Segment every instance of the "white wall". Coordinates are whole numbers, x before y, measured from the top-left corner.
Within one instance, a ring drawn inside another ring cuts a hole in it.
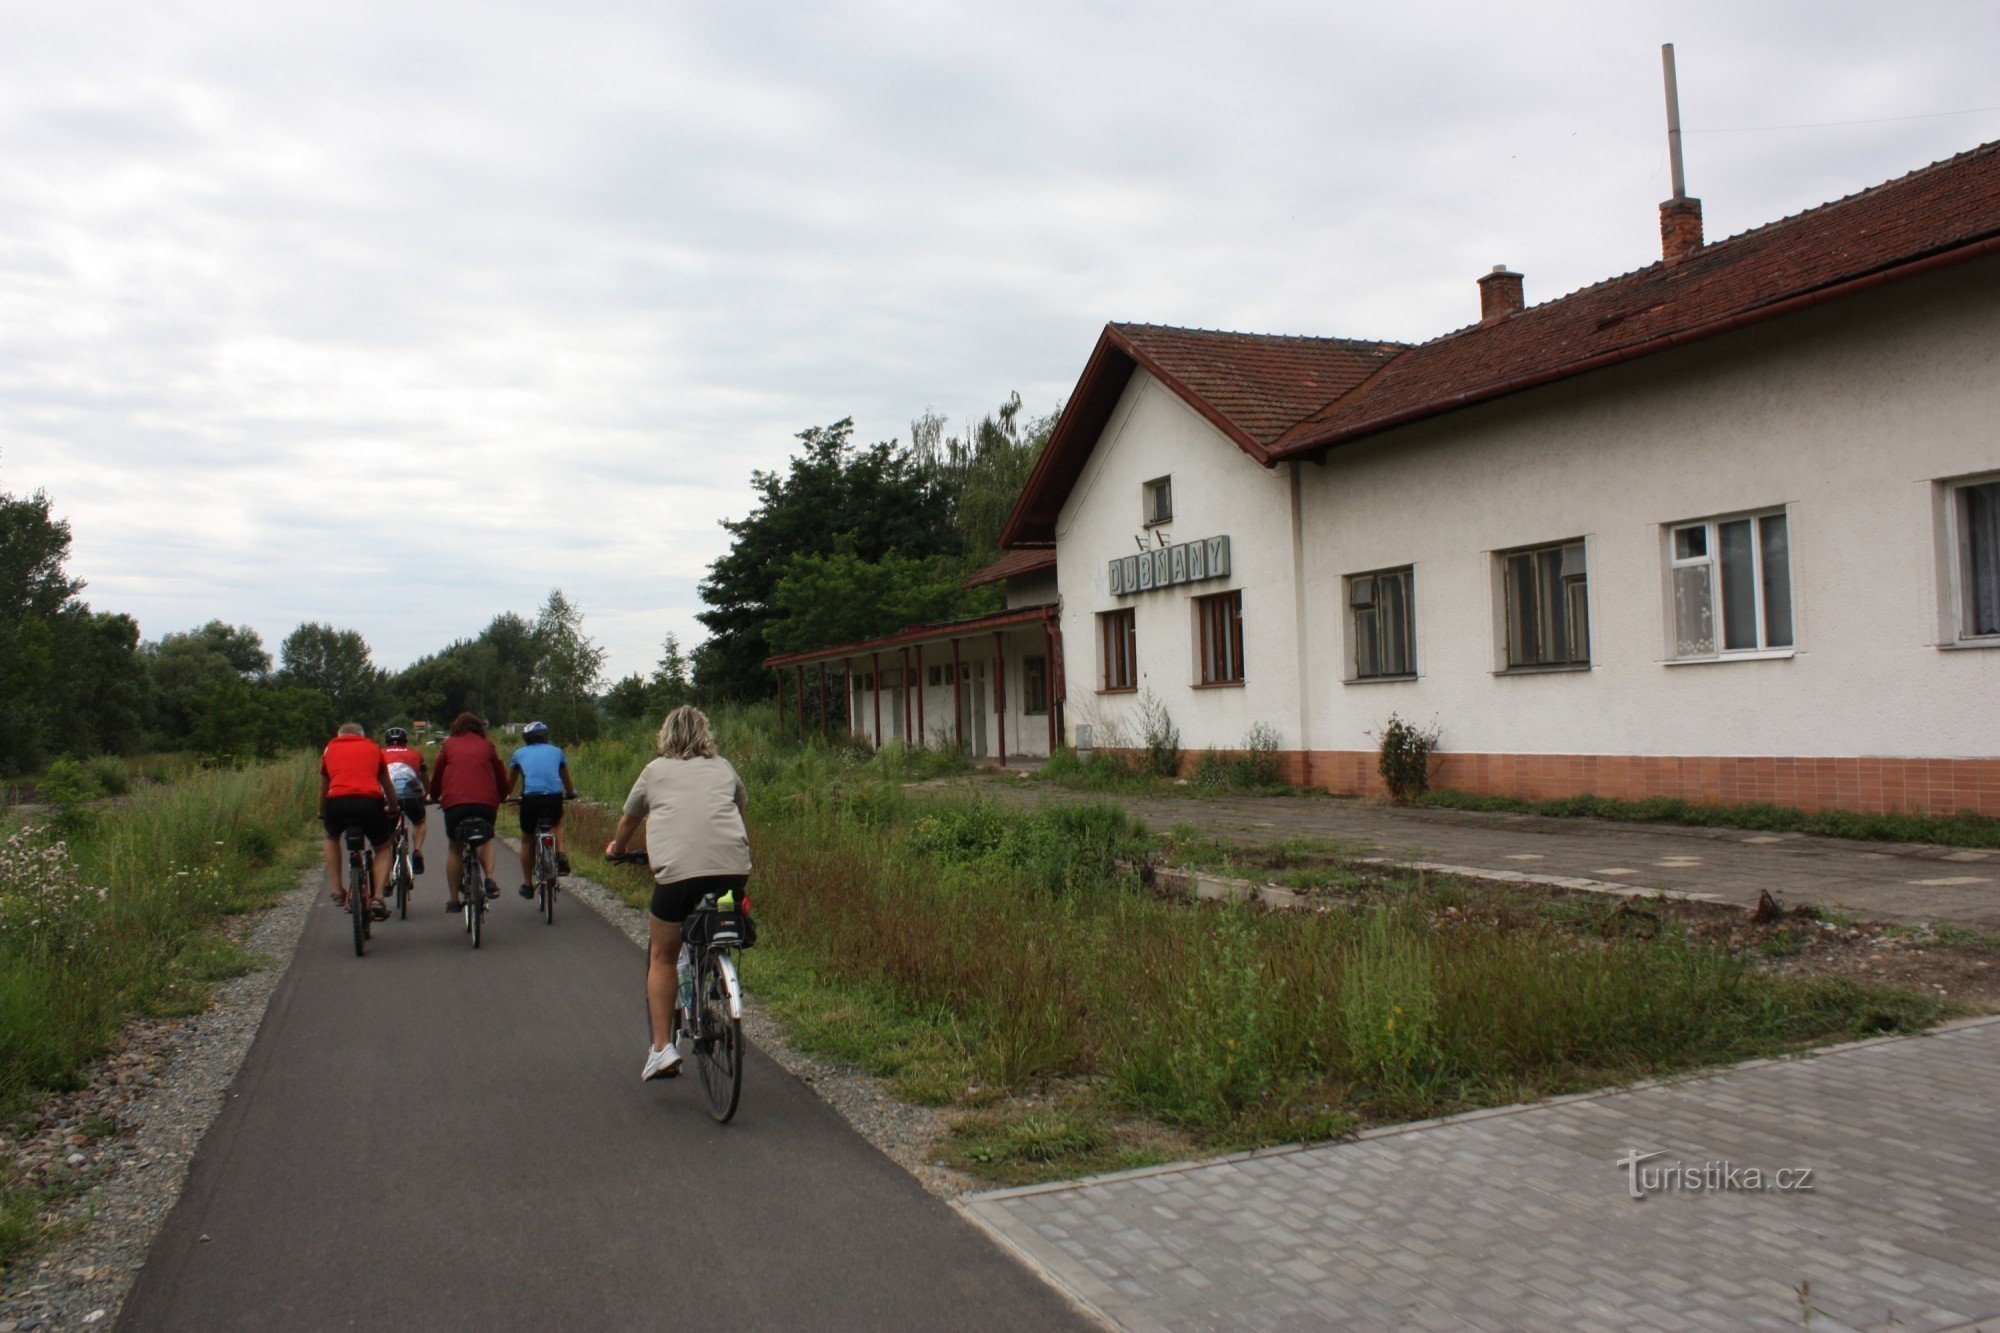
[[[1390,710],[1441,724],[1446,750],[1529,753],[1984,757],[2000,754],[2000,650],[1940,650],[1934,481],[2000,468],[2000,263],[1989,260],[1495,403],[1334,451],[1325,466],[1304,468],[1311,706],[1315,749],[1366,749]],[[1796,654],[1788,659],[1670,665],[1662,525],[1780,504],[1789,517]],[[1497,676],[1493,550],[1582,534],[1588,539],[1592,670],[1578,673]],[[1343,575],[1413,563],[1418,681],[1347,685]],[[1236,466],[1235,451],[1216,446],[1218,465]]]
[[[1025,657],[1047,655],[1041,627],[1004,631],[1005,681],[1005,740],[1008,757],[1046,757],[1049,752],[1046,714],[1024,712]],[[920,670],[913,647],[909,652],[913,687],[922,697],[921,742],[927,745],[949,744],[955,736],[951,646],[949,641],[924,643]],[[899,648],[882,652],[881,736],[875,734],[873,692],[857,687],[852,696],[854,730],[877,744],[893,742],[919,743],[916,693],[911,696],[907,735],[904,728],[902,683],[903,650]],[[965,635],[960,644],[960,664],[983,672],[983,691],[969,679],[963,687],[975,710],[964,736],[969,753],[979,753],[980,715],[983,711],[984,758],[998,758],[1000,717],[994,706],[995,674],[993,634],[989,631]],[[855,659],[857,681],[865,677],[869,658],[866,653]],[[929,684],[932,668],[941,668],[939,685]]]
[[[1059,583],[1068,693],[1066,722],[1092,724],[1097,746],[1139,744],[1141,694],[1102,693],[1096,614],[1127,606],[1134,608],[1141,692],[1149,691],[1168,707],[1188,749],[1237,747],[1255,722],[1275,727],[1286,747],[1297,747],[1300,715],[1287,471],[1261,468],[1147,372],[1136,370],[1058,518]],[[1138,552],[1134,536],[1145,535],[1142,484],[1164,474],[1173,476],[1174,519],[1164,527],[1169,544],[1226,535],[1232,540],[1229,577],[1115,597],[1109,592],[1109,560]],[[1234,589],[1242,590],[1246,681],[1242,687],[1200,688],[1193,598]]]
[[[1325,464],[1262,469],[1156,380],[1137,370],[1057,521],[1070,724],[1095,723],[1097,745],[1137,744],[1139,696],[1100,693],[1096,612],[1135,607],[1141,684],[1168,705],[1187,749],[1236,747],[1254,721],[1276,726],[1285,748],[1367,750],[1389,712],[1440,724],[1448,752],[1981,757],[2000,755],[2000,649],[1940,649],[1937,480],[2000,470],[2000,260],[1986,260],[1333,450]],[[1671,665],[1662,525],[1783,505],[1789,518],[1796,652],[1785,658]],[[1493,551],[1582,535],[1588,544],[1592,669],[1539,675],[1500,675]],[[1344,575],[1413,564],[1418,679],[1348,685]],[[1106,566],[1142,533],[1141,483],[1167,473],[1175,478],[1172,542],[1228,534],[1234,563],[1229,579],[1114,598]],[[1244,590],[1246,686],[1198,690],[1191,598],[1231,588]],[[1295,469],[1302,516],[1304,643],[1296,638],[1290,486]]]

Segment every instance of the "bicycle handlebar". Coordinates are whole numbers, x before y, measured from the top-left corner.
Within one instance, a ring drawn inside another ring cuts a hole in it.
[[[648,853],[643,850],[634,850],[604,857],[607,862],[617,864],[648,864]]]

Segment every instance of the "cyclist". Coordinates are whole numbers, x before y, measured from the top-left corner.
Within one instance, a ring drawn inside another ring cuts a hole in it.
[[[535,840],[540,823],[546,821],[555,828],[558,873],[567,875],[571,872],[562,825],[564,799],[578,799],[562,750],[548,742],[549,730],[545,722],[531,722],[522,733],[526,743],[515,751],[510,762],[510,797],[515,786],[522,787],[519,814],[522,838],[519,852],[523,878],[519,891],[522,898],[532,900],[535,894],[530,882],[534,874]]]
[[[417,875],[424,872],[423,847],[427,830],[426,809],[426,764],[421,752],[410,746],[408,730],[392,726],[386,732],[384,754],[405,820],[411,827],[411,853],[413,870]]]
[[[507,773],[486,733],[486,723],[470,711],[461,713],[451,724],[449,737],[440,745],[430,784],[431,793],[443,812],[446,836],[450,841],[447,866],[448,912],[463,910],[460,888],[463,849],[457,831],[467,819],[478,818],[492,825],[508,785]],[[476,852],[486,875],[489,897],[498,895],[493,876],[493,847],[490,841],[481,844]]]
[[[652,1043],[642,1071],[642,1081],[677,1075],[681,1061],[675,1028],[682,922],[705,895],[742,891],[752,867],[744,816],[745,786],[729,761],[718,757],[707,717],[694,706],[682,706],[667,716],[658,734],[659,757],[642,769],[630,792],[605,855],[620,855],[642,830],[656,882],[649,919],[649,952],[646,988]]]
[[[373,859],[369,903],[354,905],[357,910],[367,910],[379,921],[390,914],[380,899],[390,868],[388,856],[379,853],[392,835],[398,805],[383,751],[367,738],[359,722],[343,724],[322,753],[320,811],[325,836],[324,855],[335,902],[348,907],[340,842],[345,829],[359,827],[377,853]]]

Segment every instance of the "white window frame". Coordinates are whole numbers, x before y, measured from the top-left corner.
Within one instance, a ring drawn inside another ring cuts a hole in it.
[[[1414,597],[1414,566],[1406,565],[1347,575],[1344,580],[1345,614],[1348,642],[1344,683],[1359,684],[1415,680],[1419,675]],[[1359,659],[1361,636],[1358,624],[1363,605],[1356,602],[1357,591],[1364,582],[1377,582],[1365,607],[1377,615],[1377,642],[1381,641],[1379,598],[1379,580],[1399,577],[1405,580],[1404,608],[1407,616],[1408,659],[1407,670],[1395,673],[1363,674]]]
[[[1667,650],[1669,664],[1793,657],[1799,638],[1799,607],[1793,555],[1796,528],[1788,505],[1779,505],[1663,524]],[[1722,569],[1721,526],[1737,522],[1751,523],[1751,579],[1755,646],[1732,648],[1726,646],[1725,582]],[[1773,517],[1785,520],[1785,581],[1789,607],[1789,643],[1771,644],[1767,613],[1763,522]],[[1706,569],[1712,645],[1708,651],[1683,651],[1679,630],[1677,575],[1681,570]],[[1679,556],[1680,533],[1702,530],[1704,550],[1700,556]]]
[[[1143,525],[1147,528],[1172,523],[1174,515],[1171,473],[1142,482],[1142,503]],[[1164,513],[1159,512],[1157,504],[1159,488],[1165,488],[1166,504]]]
[[[1964,492],[1975,487],[2000,484],[2000,471],[1954,478],[1937,483],[1939,506],[1939,535],[1940,647],[1948,649],[2000,649],[2000,633],[1972,633],[1971,534],[1966,523]]]

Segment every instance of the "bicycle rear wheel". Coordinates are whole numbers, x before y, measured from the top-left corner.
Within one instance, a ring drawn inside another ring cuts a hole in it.
[[[351,919],[355,952],[357,957],[365,956],[368,932],[367,888],[368,878],[358,855],[350,854],[348,885],[348,909]]]
[[[743,1050],[740,1020],[730,1014],[728,990],[723,971],[724,958],[719,953],[707,952],[702,955],[696,1000],[700,1008],[700,1036],[695,1044],[700,1080],[713,1118],[719,1123],[731,1121],[740,1104]]]
[[[480,948],[483,935],[483,921],[486,910],[486,896],[483,869],[475,861],[468,875],[467,902],[468,924],[473,949]]]

